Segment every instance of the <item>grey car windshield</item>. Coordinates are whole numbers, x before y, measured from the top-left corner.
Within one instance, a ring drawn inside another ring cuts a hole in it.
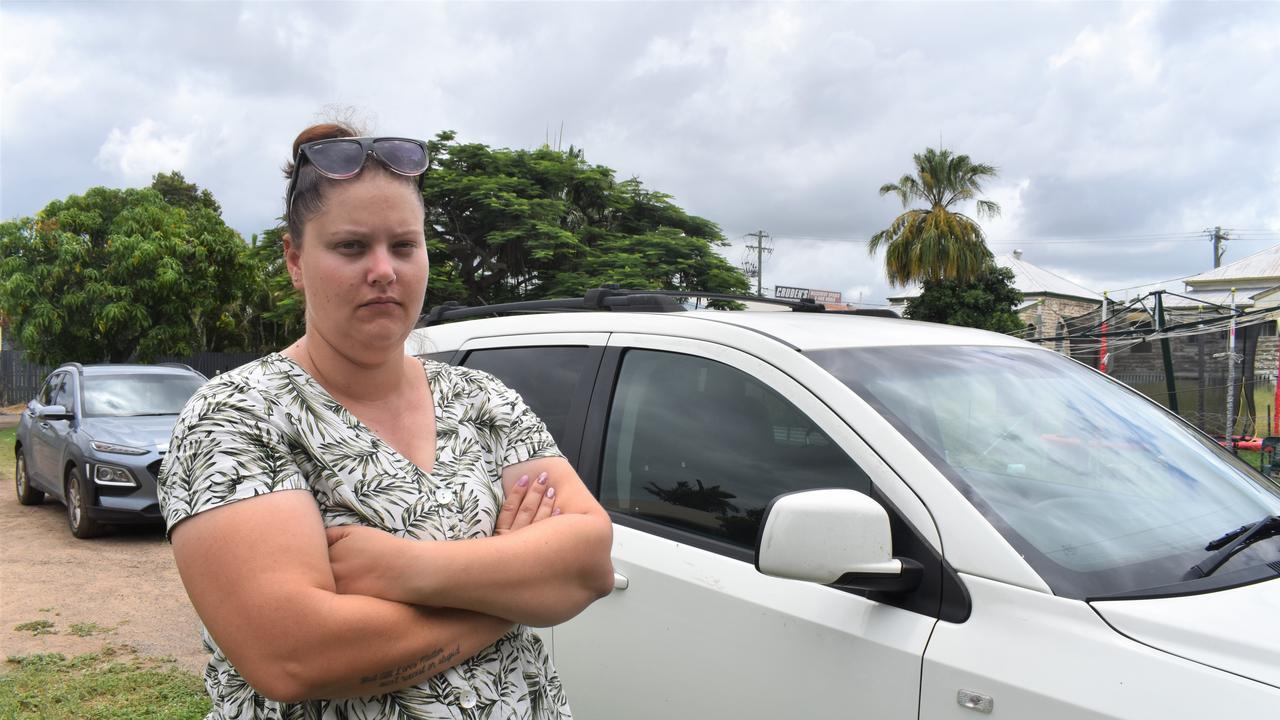
[[[86,417],[115,417],[178,414],[187,401],[204,382],[199,376],[187,374],[128,374],[90,375],[83,378],[83,404]]]
[[[1057,594],[1084,599],[1173,586],[1183,582],[1189,568],[1209,556],[1206,544],[1232,530],[1280,512],[1280,488],[1147,398],[1055,353],[1031,348],[921,346],[819,350],[806,353],[876,408],[936,466],[1026,558]],[[1219,574],[1280,560],[1280,539],[1256,543],[1230,560]]]

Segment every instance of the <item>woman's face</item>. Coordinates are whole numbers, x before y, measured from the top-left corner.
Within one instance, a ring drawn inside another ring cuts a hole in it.
[[[315,334],[339,353],[356,361],[372,361],[392,350],[399,351],[422,311],[428,274],[428,262],[424,233],[424,214],[413,185],[380,172],[366,172],[355,178],[329,185],[324,208],[307,222],[301,244],[285,239],[285,257],[295,287],[305,294],[308,336]]]

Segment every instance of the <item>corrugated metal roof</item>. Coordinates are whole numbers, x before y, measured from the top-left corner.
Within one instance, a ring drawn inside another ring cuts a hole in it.
[[[1205,283],[1228,282],[1239,279],[1274,278],[1278,280],[1269,285],[1280,284],[1280,244],[1241,259],[1187,279],[1183,281],[1190,286]],[[1256,285],[1262,283],[1250,283]]]
[[[1162,302],[1166,308],[1193,309],[1199,306],[1207,306],[1211,305],[1230,306],[1232,299],[1232,294],[1230,290],[1211,289],[1213,290],[1193,290],[1184,292],[1180,295],[1165,295]],[[1254,306],[1253,294],[1258,293],[1257,288],[1251,291],[1241,288],[1237,288],[1235,299],[1236,308],[1244,309]]]
[[[1015,287],[1026,296],[1043,295],[1055,295],[1101,303],[1103,298],[1101,294],[1085,288],[1050,271],[1033,264],[1022,258],[1011,254],[995,257],[997,265],[1013,270]],[[912,284],[889,296],[890,301],[904,301],[918,296],[922,291],[919,285]]]

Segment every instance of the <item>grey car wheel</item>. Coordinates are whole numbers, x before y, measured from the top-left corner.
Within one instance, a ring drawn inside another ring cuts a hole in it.
[[[68,474],[66,489],[66,505],[69,529],[76,538],[84,539],[94,537],[101,533],[101,526],[88,515],[88,497],[84,490],[82,480],[78,469],[74,468]]]
[[[17,497],[20,504],[28,506],[41,504],[45,497],[45,493],[32,487],[30,483],[24,451],[20,448],[16,451],[15,478],[15,485]]]

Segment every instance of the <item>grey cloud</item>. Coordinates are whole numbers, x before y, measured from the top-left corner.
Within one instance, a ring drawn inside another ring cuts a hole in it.
[[[3,5],[3,18],[54,19],[65,31],[52,67],[87,78],[73,101],[53,93],[22,93],[23,115],[37,121],[0,130],[0,216],[29,215],[51,199],[98,184],[125,182],[93,161],[113,127],[126,131],[148,117],[176,136],[194,135],[201,148],[183,172],[218,195],[230,223],[248,235],[274,223],[284,186],[278,172],[295,133],[327,103],[356,104],[384,131],[429,134],[453,128],[462,140],[509,147],[534,147],[564,124],[564,141],[585,148],[587,158],[672,195],[684,208],[719,223],[731,239],[763,227],[778,239],[768,283],[887,293],[882,270],[861,242],[902,209],[875,190],[911,169],[910,155],[938,142],[1002,170],[994,189],[1029,182],[995,252],[1022,245],[1033,262],[1080,277],[1096,288],[1205,270],[1208,251],[1138,244],[1036,245],[1036,239],[1082,235],[1100,237],[1191,230],[1211,224],[1280,230],[1280,77],[1280,48],[1266,34],[1280,36],[1280,6],[1233,4],[754,4],[630,3],[572,4],[228,3],[123,5]],[[0,22],[0,43],[10,44],[13,22]],[[3,88],[16,87],[6,66]],[[736,263],[741,246],[725,253]]]

